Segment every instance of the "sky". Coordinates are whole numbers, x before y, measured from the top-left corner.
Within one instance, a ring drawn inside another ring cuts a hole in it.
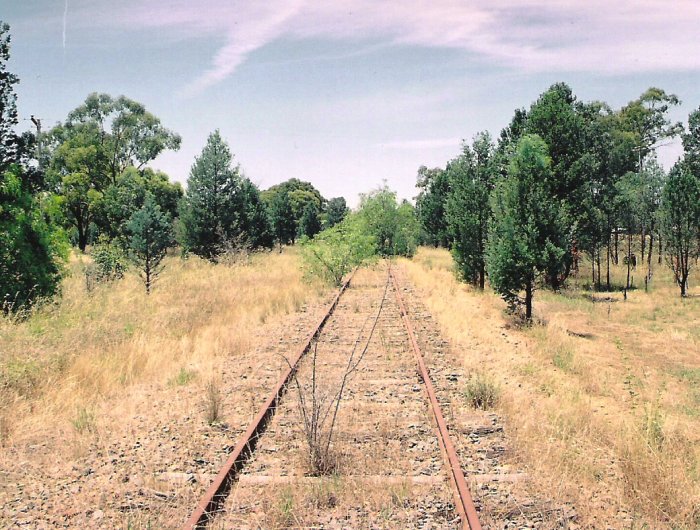
[[[581,101],[602,100],[618,109],[653,85],[679,96],[683,103],[671,113],[672,119],[685,122],[689,113],[700,106],[700,3],[695,0],[422,0],[389,1],[369,0],[241,0],[0,0],[0,19],[11,25],[12,43],[10,70],[21,78],[17,88],[20,129],[30,129],[30,114],[41,118],[45,129],[62,120],[93,91],[126,96],[137,100],[183,138],[181,150],[162,154],[151,165],[185,184],[191,165],[213,130],[219,128],[246,175],[262,189],[293,177],[312,182],[325,197],[344,196],[355,206],[358,195],[386,183],[403,198],[414,198],[417,168],[441,166],[460,153],[461,142],[486,129],[496,137],[518,108],[530,106],[553,82],[567,82]],[[659,149],[659,160],[668,168],[681,153],[679,141]]]

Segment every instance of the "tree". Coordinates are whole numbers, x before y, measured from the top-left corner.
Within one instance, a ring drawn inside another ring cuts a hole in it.
[[[682,136],[682,141],[684,149],[684,156],[685,162],[690,170],[696,175],[700,175],[700,108],[690,113],[688,120],[688,130]]]
[[[417,214],[423,229],[425,242],[433,246],[449,247],[449,240],[448,223],[446,218],[445,209],[446,201],[450,192],[450,181],[446,171],[439,168],[428,169],[425,165],[418,169],[417,187],[421,190],[416,198],[416,206]]]
[[[529,322],[532,317],[532,300],[538,279],[547,271],[563,267],[564,257],[570,245],[570,235],[566,230],[564,207],[548,192],[546,184],[552,178],[551,160],[548,155],[546,143],[538,135],[525,135],[521,139],[509,167],[508,176],[498,182],[492,193],[491,200],[493,219],[487,245],[487,268],[491,284],[513,311],[523,303],[525,307],[525,319]],[[524,298],[520,297],[520,291],[524,291]]]
[[[637,170],[641,172],[643,160],[656,149],[662,141],[675,137],[682,132],[683,127],[680,122],[671,122],[666,115],[672,106],[678,106],[681,102],[675,94],[666,94],[664,90],[652,86],[644,92],[640,97],[621,109],[620,116],[625,130],[634,135],[635,147],[638,155],[639,165]]]
[[[317,234],[315,238],[302,243],[302,257],[307,277],[318,278],[336,286],[340,286],[344,277],[354,268],[370,260],[376,253],[376,245],[375,238],[366,232],[364,222],[356,215],[349,215],[342,222]]]
[[[180,137],[162,126],[159,119],[146,111],[144,105],[122,96],[115,98],[106,94],[93,93],[88,96],[83,104],[70,112],[65,122],[54,127],[43,139],[47,144],[49,153],[48,176],[57,192],[64,197],[63,204],[67,226],[73,226],[77,233],[77,242],[81,251],[85,250],[93,222],[97,228],[94,232],[110,234],[110,226],[101,223],[102,219],[97,216],[105,190],[111,186],[118,186],[120,176],[130,165],[139,170],[166,149],[178,149],[181,141]]]
[[[67,258],[67,246],[63,231],[52,222],[47,210],[51,205],[51,197],[34,195],[30,189],[19,165],[13,164],[0,175],[0,304],[5,312],[30,305],[38,299],[56,294],[62,271],[61,263]]]
[[[163,212],[154,199],[152,195],[148,194],[145,199],[143,206],[131,216],[127,226],[130,235],[129,246],[133,259],[139,268],[147,293],[150,294],[152,285],[164,268],[162,263],[168,248],[172,245],[173,241],[172,221],[169,215]]]
[[[196,158],[187,181],[187,192],[180,204],[181,243],[188,250],[206,259],[215,260],[224,247],[227,241],[235,241],[248,236],[242,230],[250,220],[246,218],[245,201],[246,194],[250,199],[251,193],[248,184],[244,185],[239,166],[232,166],[233,155],[217,129],[210,135],[200,156]]]
[[[693,265],[700,255],[700,245],[698,241],[698,232],[700,228],[700,177],[692,172],[686,163],[682,161],[676,164],[670,172],[663,191],[660,215],[662,233],[666,243],[667,261],[680,288],[681,297],[685,297],[687,293],[689,275]]]
[[[9,25],[0,21],[0,177],[13,164],[18,161],[18,138],[14,131],[17,121],[16,95],[13,86],[20,82],[16,75],[7,71],[7,63],[10,58],[10,47],[11,39]]]
[[[420,229],[413,206],[405,202],[399,207],[396,194],[385,185],[367,194],[361,195],[360,208],[358,214],[366,232],[375,237],[379,254],[383,256],[401,255],[412,256],[417,245]]]
[[[321,231],[321,225],[318,208],[314,202],[309,202],[305,208],[299,223],[299,236],[306,236],[312,238]]]
[[[105,237],[110,240],[116,240],[125,247],[124,242],[128,236],[126,226],[132,214],[143,206],[146,197],[149,193],[162,210],[173,218],[177,216],[178,205],[184,193],[180,183],[171,183],[165,173],[147,168],[139,170],[131,165],[119,175],[115,184],[109,185],[104,191],[100,199],[96,204],[94,217],[96,223],[100,228],[100,237]]]
[[[28,142],[17,136],[13,129],[18,124],[14,87],[19,81],[17,76],[7,71],[7,63],[10,57],[10,42],[9,25],[0,22],[0,304],[3,312],[28,306],[39,298],[52,295],[57,291],[61,273],[61,262],[67,257],[64,233],[54,222],[54,197],[42,191],[35,174],[28,164]]]
[[[339,223],[345,218],[349,211],[344,197],[336,197],[329,200],[327,204],[325,221],[324,225],[326,229],[334,226]]]
[[[485,254],[489,220],[491,213],[489,194],[493,188],[497,173],[494,163],[494,147],[489,134],[485,132],[476,136],[471,147],[465,143],[462,155],[449,163],[445,172],[450,182],[445,210],[448,229],[453,241],[452,253],[461,278],[484,289],[486,275]]]
[[[241,182],[240,192],[243,209],[239,222],[239,227],[244,238],[248,246],[252,248],[271,248],[274,242],[274,238],[267,209],[261,197],[260,191],[249,179],[244,177]]]
[[[323,211],[326,202],[322,195],[311,183],[294,178],[273,186],[261,193],[262,198],[270,210],[279,194],[286,194],[290,207],[289,214],[294,227],[292,234],[289,240],[293,245],[299,229],[299,225],[305,209],[309,203],[315,203],[316,207],[319,212]]]
[[[282,252],[282,245],[290,243],[294,240],[296,232],[296,224],[288,193],[284,191],[276,194],[270,207],[270,219],[274,236],[279,246],[279,251]]]

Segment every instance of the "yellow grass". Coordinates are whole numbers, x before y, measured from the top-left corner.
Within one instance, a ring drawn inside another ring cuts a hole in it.
[[[213,377],[223,356],[235,355],[249,349],[257,326],[269,320],[300,309],[302,305],[320,295],[323,287],[303,283],[296,251],[254,255],[249,262],[230,266],[212,264],[194,257],[184,260],[174,256],[167,258],[165,269],[149,297],[135,273],[129,273],[123,280],[99,286],[89,294],[85,288],[84,265],[88,258],[79,256],[72,259],[68,276],[62,286],[63,295],[53,303],[37,310],[24,321],[0,320],[0,439],[4,443],[49,432],[57,425],[72,422],[76,430],[90,430],[94,421],[94,410],[107,400],[128,399],[129,387],[143,383],[180,385],[195,377],[205,381]]]
[[[470,371],[491,377],[502,388],[498,409],[504,416],[514,445],[513,459],[531,473],[534,488],[545,498],[574,502],[584,527],[640,528],[645,523],[653,528],[700,528],[700,288],[690,290],[694,297],[682,300],[667,268],[658,265],[648,293],[642,289],[629,292],[626,302],[620,293],[591,293],[583,289],[585,278],[574,279],[561,295],[539,290],[535,296],[535,314],[547,324],[518,330],[504,313],[505,304],[488,289],[482,294],[454,280],[450,255],[445,250],[421,249],[413,261],[405,261],[410,278],[426,296],[426,303]],[[626,270],[621,266],[613,271],[614,283],[621,284]],[[639,269],[634,276],[644,277]]]

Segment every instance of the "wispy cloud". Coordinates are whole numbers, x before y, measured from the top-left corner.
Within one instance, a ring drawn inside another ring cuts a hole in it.
[[[68,7],[68,0],[65,0],[64,12],[63,15],[62,38],[62,44],[64,52],[65,54],[66,44],[66,29],[67,25]]]
[[[556,2],[549,0],[413,0],[409,5],[400,1],[380,2],[373,0],[335,0],[329,3],[306,0],[268,0],[262,3],[243,0],[149,0],[126,0],[114,6],[97,8],[94,3],[84,4],[83,16],[94,23],[95,9],[114,9],[113,16],[99,18],[131,28],[156,27],[180,32],[183,38],[216,38],[225,41],[208,66],[183,92],[192,95],[230,76],[253,51],[281,38],[352,40],[373,39],[395,46],[405,45],[464,50],[465,56],[509,68],[533,71],[578,71],[620,73],[666,70],[700,70],[700,40],[696,36],[700,23],[700,3],[695,0],[676,0],[671,4],[657,0],[560,0]]]

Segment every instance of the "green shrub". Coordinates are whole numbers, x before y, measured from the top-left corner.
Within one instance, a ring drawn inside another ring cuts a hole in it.
[[[375,238],[363,232],[361,224],[355,216],[349,216],[341,223],[317,234],[313,240],[306,239],[302,241],[302,257],[306,276],[310,278],[320,278],[328,283],[338,286],[342,283],[343,277],[356,267],[372,259],[376,253]]]

